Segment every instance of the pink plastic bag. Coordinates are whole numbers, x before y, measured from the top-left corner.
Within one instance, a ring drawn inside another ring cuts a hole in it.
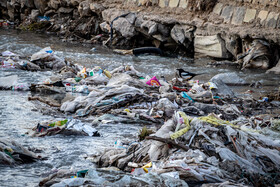
[[[146,84],[157,87],[161,86],[160,82],[159,81],[156,77],[155,75],[154,77],[152,77],[148,82],[147,80]]]

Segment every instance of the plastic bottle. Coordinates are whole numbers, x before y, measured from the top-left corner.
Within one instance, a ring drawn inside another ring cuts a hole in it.
[[[107,70],[105,68],[104,73],[109,79],[112,77],[111,73]]]

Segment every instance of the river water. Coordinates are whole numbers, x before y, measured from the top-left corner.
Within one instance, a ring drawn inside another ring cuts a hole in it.
[[[40,180],[53,170],[60,169],[72,169],[82,170],[96,167],[89,161],[84,159],[84,155],[89,155],[95,152],[95,151],[113,147],[116,140],[122,140],[133,141],[137,138],[137,134],[142,126],[139,124],[103,124],[96,127],[102,136],[100,137],[63,136],[59,135],[41,138],[35,137],[31,137],[25,133],[29,131],[39,122],[45,120],[66,118],[70,116],[43,115],[38,109],[33,102],[28,101],[29,92],[0,91],[0,137],[16,140],[24,146],[36,149],[38,153],[47,159],[30,164],[11,166],[0,166],[1,175],[0,182],[0,186],[37,186]],[[56,37],[40,34],[29,33],[23,32],[19,33],[13,30],[0,30],[0,52],[8,50],[23,56],[29,56],[44,47],[51,46],[57,55],[75,63],[79,63],[88,67],[100,66],[109,70],[122,65],[132,65],[139,71],[151,76],[158,76],[163,75],[169,78],[173,77],[175,68],[183,68],[193,72],[206,73],[200,76],[200,80],[206,81],[214,75],[218,73],[229,72],[235,71],[248,82],[261,81],[265,84],[274,85],[276,86],[265,87],[264,91],[271,90],[278,90],[280,77],[265,74],[264,71],[251,71],[241,72],[235,69],[219,69],[206,67],[204,63],[199,63],[195,62],[191,59],[178,59],[154,56],[145,56],[137,57],[119,55],[114,53],[109,49],[99,46],[93,46],[78,44],[63,43]],[[44,81],[48,77],[52,75],[52,72],[31,72],[16,70],[0,69],[0,77],[18,74],[20,82],[31,83],[36,83]],[[250,88],[234,88],[240,91],[244,91]]]

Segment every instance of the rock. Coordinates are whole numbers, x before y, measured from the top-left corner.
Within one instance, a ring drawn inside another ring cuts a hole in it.
[[[234,12],[233,16],[232,21],[231,23],[235,25],[242,25],[246,10],[246,8],[244,7],[236,7],[234,11]]]
[[[74,9],[72,8],[60,7],[57,12],[61,14],[71,14],[72,13]]]
[[[22,0],[23,6],[21,7],[25,6],[29,8],[34,8],[35,7],[34,2],[34,0]]]
[[[129,39],[129,38],[133,37],[136,33],[134,26],[126,19],[121,17],[121,18],[118,19],[113,22],[113,27],[116,31],[120,32],[122,36]]]
[[[225,42],[226,48],[235,58],[236,59],[237,59],[237,55],[239,54],[241,49],[240,48],[241,44],[242,45],[238,35],[228,35],[226,34],[221,36]]]
[[[215,14],[220,15],[221,11],[222,11],[223,5],[222,3],[217,3],[214,8],[213,11]]]
[[[225,42],[221,38],[219,35],[205,36],[200,36],[196,35],[194,41],[194,47],[196,55],[202,56],[206,56],[220,58],[225,58],[225,59],[230,57],[230,55],[227,50],[225,46]]]
[[[106,8],[101,4],[97,3],[90,3],[90,10],[95,13],[99,15],[101,15],[102,11]]]
[[[271,73],[279,75],[280,73],[280,60],[279,60],[276,66],[266,71],[266,73]]]
[[[7,0],[0,0],[0,6],[6,8],[7,6]]]
[[[251,22],[255,19],[256,15],[256,11],[257,13],[256,9],[247,9],[246,12],[245,16],[243,21],[247,23]]]
[[[153,21],[147,20],[149,21],[145,21],[141,24],[140,28],[144,29],[142,28],[144,28],[148,29],[148,33],[149,35],[153,35],[157,33],[157,23]]]
[[[176,25],[172,28],[171,33],[170,33],[172,38],[176,43],[184,45],[187,48],[189,48],[192,42],[194,37],[193,32],[195,28],[193,26],[183,25]]]
[[[70,0],[68,3],[69,6],[74,7],[78,6],[82,1],[85,1],[83,0]]]
[[[40,11],[35,9],[34,9],[31,11],[30,18],[32,21],[35,21],[40,14]]]
[[[125,18],[133,25],[135,22],[136,18],[136,14],[134,13],[129,13]]]
[[[246,84],[245,80],[241,78],[236,74],[238,73],[233,72],[231,73],[221,73],[214,76],[211,80],[214,79],[218,79],[222,80],[225,84],[230,85],[242,85]]]
[[[227,23],[229,23],[231,19],[233,12],[234,8],[233,10],[233,6],[225,6],[221,14],[221,18],[222,16],[224,18],[224,22]]]
[[[58,0],[50,0],[48,4],[49,7],[56,10],[60,7],[60,1]]]
[[[179,5],[179,1],[181,0],[170,0],[169,3],[169,7],[174,8],[178,6]]]
[[[168,37],[169,37],[170,33],[170,29],[166,26],[162,24],[160,24],[158,23],[157,29],[159,33],[161,33],[163,36]]]
[[[110,23],[112,21],[117,17],[125,14],[129,12],[127,11],[126,11],[115,9],[107,9],[102,12],[102,16],[103,20],[104,20]]]
[[[268,15],[267,19],[266,20],[266,25],[264,26],[272,28],[276,28],[278,18],[279,14],[280,13],[270,12]]]
[[[78,11],[81,17],[87,17],[91,16],[91,12],[90,5],[88,1],[84,1],[79,4]]]
[[[44,14],[45,10],[45,9],[47,6],[48,1],[44,0],[34,0],[34,4],[37,9],[39,10],[42,15]]]
[[[260,20],[261,25],[264,25],[264,21],[265,21],[268,15],[268,11],[262,10],[261,10],[258,15],[258,17]]]
[[[159,5],[161,8],[168,7],[169,1],[167,0],[159,0]]]
[[[48,10],[50,11],[46,11],[44,15],[44,16],[49,17],[53,16],[56,12],[54,11],[56,10]]]
[[[101,30],[106,33],[109,33],[110,31],[110,25],[108,23],[104,22],[99,25]]]
[[[7,1],[7,5],[8,15],[10,19],[10,20],[14,20],[14,8],[12,4],[8,2]]]

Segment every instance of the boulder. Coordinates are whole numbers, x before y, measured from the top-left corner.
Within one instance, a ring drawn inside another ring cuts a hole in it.
[[[90,10],[95,13],[99,15],[101,15],[102,11],[106,8],[101,4],[97,3],[90,3]]]
[[[115,9],[107,9],[103,11],[102,12],[102,16],[103,20],[104,20],[110,23],[112,21],[117,17],[125,14],[129,12],[121,10]]]
[[[14,8],[12,3],[8,2],[7,1],[7,5],[8,15],[10,19],[10,20],[14,20]]]
[[[61,14],[71,14],[73,12],[74,8],[72,8],[60,7],[57,12]]]
[[[85,0],[70,0],[69,2],[68,0],[68,5],[72,7],[76,7],[83,1]]]
[[[184,25],[176,25],[172,28],[171,32],[171,36],[172,38],[176,43],[184,45],[187,48],[189,48],[193,40],[194,36],[193,31],[196,29],[192,26]]]
[[[104,22],[99,25],[101,30],[106,33],[109,33],[110,31],[110,25],[108,23]]]
[[[157,29],[159,33],[163,35],[165,37],[169,37],[170,33],[170,29],[166,26],[162,24],[158,23]]]
[[[40,11],[41,14],[44,14],[45,10],[45,8],[46,8],[48,4],[48,0],[34,0],[34,4],[36,8]]]
[[[7,6],[7,2],[8,4],[7,0],[0,0],[0,6],[6,8]]]
[[[230,57],[231,55],[227,50],[225,46],[225,43],[220,36],[221,35],[203,36],[196,35],[194,41],[195,56],[206,56],[220,58],[226,59]]]
[[[134,13],[129,13],[125,18],[132,24],[134,24],[136,19],[136,14]]]
[[[122,36],[129,39],[129,38],[133,37],[136,33],[136,31],[134,27],[127,19],[120,17],[120,18],[114,21],[113,23],[113,27],[116,31],[120,32]]]
[[[58,0],[50,0],[48,4],[49,7],[56,10],[60,7],[60,1]]]
[[[32,21],[36,21],[37,17],[40,15],[40,11],[35,9],[34,9],[31,11],[30,18]]]
[[[50,11],[46,11],[44,15],[44,16],[49,17],[53,16],[56,12],[54,11],[56,10],[48,10]]]
[[[90,3],[88,1],[84,1],[80,3],[78,9],[78,11],[81,17],[87,17],[91,16],[91,14]]]
[[[279,60],[276,66],[266,71],[266,73],[271,73],[280,75],[280,60]]]
[[[34,0],[21,0],[21,6],[24,7],[25,6],[29,8],[34,8],[35,7],[34,2]]]
[[[146,28],[148,30],[148,34],[151,35],[153,35],[157,33],[157,23],[153,21],[147,20],[149,21],[144,21],[141,25],[140,27],[143,29]]]

